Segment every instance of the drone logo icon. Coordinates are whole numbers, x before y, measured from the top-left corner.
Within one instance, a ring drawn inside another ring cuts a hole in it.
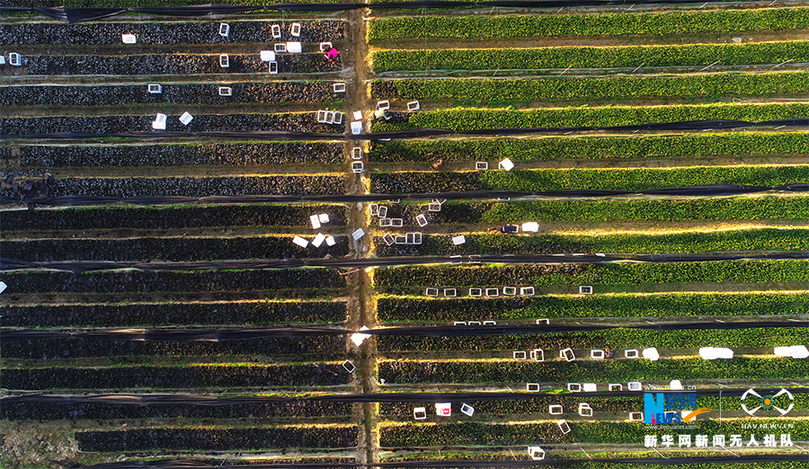
[[[779,412],[781,416],[786,415],[794,407],[794,396],[786,389],[782,388],[779,392],[774,395],[761,395],[751,388],[744,392],[741,399],[741,406],[745,413],[751,416],[754,416],[756,412],[763,408],[766,409],[774,409]],[[786,409],[781,408],[775,405],[776,399],[785,394],[789,400],[789,404]],[[744,403],[750,395],[757,399],[758,406],[751,409]]]

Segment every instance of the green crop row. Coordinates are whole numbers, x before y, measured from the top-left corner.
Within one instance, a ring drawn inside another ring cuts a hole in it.
[[[547,265],[491,266],[445,266],[378,268],[374,274],[375,286],[392,288],[443,285],[453,286],[516,285],[531,285],[542,287],[561,285],[651,285],[667,283],[681,284],[687,283],[770,283],[809,281],[809,260],[753,260],[747,261],[682,262],[635,264],[569,264]]]
[[[408,360],[382,361],[378,367],[378,376],[389,384],[421,385],[439,383],[482,383],[569,382],[579,382],[584,377],[593,382],[621,382],[654,380],[735,379],[800,379],[806,378],[806,365],[802,360],[784,359],[734,358],[729,360],[706,361],[699,358],[694,359],[662,360],[653,362],[645,360],[610,360],[566,362],[562,361],[542,362],[509,362],[506,366],[503,362],[415,361]]]
[[[408,321],[450,321],[458,319],[489,320],[502,320],[539,318],[606,317],[743,316],[803,314],[809,310],[809,294],[769,293],[683,293],[648,295],[625,294],[584,296],[555,295],[526,298],[497,298],[484,301],[472,298],[445,300],[399,297],[380,297],[377,302],[377,313],[379,320],[385,322]]]
[[[589,104],[594,100],[612,101],[623,98],[707,97],[717,99],[722,96],[763,96],[797,94],[806,93],[809,88],[809,72],[783,72],[778,73],[710,74],[671,76],[623,76],[588,78],[584,77],[574,78],[559,77],[528,79],[404,79],[371,82],[372,94],[376,99],[395,98],[411,100],[432,100],[449,99],[470,101],[475,100],[486,103],[515,101],[525,103],[576,100],[586,100]]]
[[[643,423],[613,422],[576,422],[570,424],[571,433],[563,436],[555,422],[520,424],[489,424],[472,422],[440,424],[380,425],[380,447],[414,447],[445,446],[449,444],[455,446],[499,446],[532,445],[539,443],[571,443],[626,444],[643,445],[645,434],[658,435],[675,434],[673,448],[678,446],[676,434],[703,435],[726,435],[728,443],[732,434],[743,435],[743,445],[749,441],[750,435],[754,434],[758,444],[761,445],[764,434],[774,434],[778,440],[781,433],[790,433],[793,441],[801,441],[809,438],[809,428],[799,425],[792,429],[752,430],[744,427],[745,421],[724,419],[725,421],[710,420],[696,422],[696,429],[671,429],[664,425],[656,425],[651,428]],[[784,423],[776,419],[755,421],[764,425]],[[709,439],[709,446],[713,442]]]
[[[623,234],[504,236],[500,234],[479,234],[466,235],[466,243],[457,246],[451,241],[452,235],[425,235],[421,245],[388,245],[380,238],[375,238],[376,252],[379,257],[411,255],[422,256],[456,254],[480,254],[484,255],[523,254],[587,253],[599,252],[620,253],[671,253],[765,251],[809,251],[809,229],[795,229],[763,228],[757,229],[705,232],[686,232],[670,234]]]
[[[580,396],[561,394],[545,394],[541,393],[528,398],[521,398],[517,400],[497,400],[471,401],[467,402],[475,409],[476,416],[485,414],[511,416],[518,414],[547,414],[549,405],[561,405],[565,408],[575,409],[582,400]],[[644,406],[642,393],[634,397],[587,397],[586,401],[598,413],[606,412],[615,414],[625,418],[627,413],[642,411]],[[413,411],[413,403],[405,402],[390,402],[379,404],[379,415],[384,416],[409,417]],[[708,407],[712,409],[717,409],[721,406],[719,396],[709,396],[699,395],[698,400],[699,407]],[[741,400],[737,397],[730,397],[726,395],[721,404],[723,411],[741,411]],[[794,411],[805,410],[809,409],[809,395],[794,393]]]
[[[532,70],[578,68],[586,69],[691,66],[707,66],[713,64],[725,66],[733,66],[759,64],[776,64],[788,61],[800,63],[809,61],[809,41],[786,41],[739,44],[697,44],[595,47],[589,46],[573,46],[515,49],[439,49],[377,50],[372,55],[372,68],[375,73],[395,71],[452,70]]]
[[[667,349],[694,349],[706,346],[740,348],[769,348],[775,346],[787,346],[803,343],[807,334],[806,329],[802,327],[786,328],[771,328],[671,330],[617,329],[575,332],[554,332],[525,335],[428,337],[383,335],[376,338],[378,349],[382,353],[416,351],[421,352],[474,351],[504,351],[542,349],[560,350],[565,348],[614,350],[637,349],[652,347]],[[546,351],[546,359],[553,358],[548,356]]]
[[[718,198],[656,199],[634,199],[626,198],[606,200],[602,199],[566,200],[568,199],[524,201],[504,203],[492,203],[452,201],[443,204],[441,211],[430,213],[429,223],[454,224],[477,223],[516,223],[528,221],[574,221],[601,222],[618,220],[677,221],[707,220],[809,220],[809,198],[802,193],[788,196],[770,195],[752,197],[748,195]],[[407,220],[413,220],[425,209],[422,204],[404,204],[400,207],[402,216]]]
[[[747,197],[663,200],[565,200],[522,202],[514,202],[507,204],[495,204],[479,218],[484,222],[512,222],[539,220],[584,221],[642,220],[657,221],[720,220],[763,220],[770,219],[803,220],[809,219],[809,201],[804,195],[795,197]],[[451,205],[444,205],[442,211],[452,209]]]
[[[499,160],[506,154],[514,162],[544,161],[570,159],[641,158],[692,158],[757,156],[802,155],[809,154],[809,133],[800,132],[778,133],[746,132],[742,133],[716,133],[692,135],[565,137],[504,138],[449,140],[398,140],[375,145],[369,155],[370,161],[387,162],[418,161],[434,161],[440,158],[447,162],[490,161]]]
[[[525,454],[503,453],[467,452],[440,451],[435,452],[406,453],[394,452],[386,456],[382,455],[379,461],[386,462],[450,460],[455,461],[497,461],[528,460],[529,456]],[[671,464],[632,463],[600,460],[593,462],[583,458],[583,460],[567,460],[561,465],[555,466],[569,469],[671,469]],[[688,469],[739,469],[739,462],[716,462],[703,459],[698,463],[693,460],[685,463],[681,466]],[[744,469],[795,469],[798,463],[790,461],[768,461],[764,462],[744,462]],[[626,456],[626,453],[608,453],[611,458],[620,458]],[[632,456],[647,457],[651,455],[633,452]],[[479,467],[476,462],[475,467]]]
[[[741,31],[772,31],[804,28],[809,22],[809,8],[776,8],[778,9],[669,11],[663,12],[579,14],[573,15],[539,14],[527,16],[419,16],[380,18],[369,20],[368,37],[371,41],[410,38],[480,38],[545,37],[643,35],[675,35],[711,32],[734,33]]]
[[[422,112],[410,115],[405,123],[374,122],[372,131],[390,131],[423,128],[430,128],[460,131],[511,128],[616,126],[724,119],[756,122],[761,121],[791,119],[802,119],[809,115],[809,103],[787,103],[750,104],[715,103],[695,105],[640,106],[617,106],[570,108],[543,108],[523,110],[460,108]]]
[[[541,169],[520,171],[456,172],[415,172],[375,173],[371,175],[371,191],[380,194],[432,193],[454,191],[498,190],[539,192],[561,190],[622,190],[635,191],[674,187],[719,184],[765,186],[770,187],[809,182],[809,165],[779,166],[718,166],[663,168],[579,169]]]

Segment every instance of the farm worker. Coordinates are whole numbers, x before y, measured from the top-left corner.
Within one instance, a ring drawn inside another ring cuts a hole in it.
[[[335,48],[331,48],[330,50],[326,52],[326,56],[330,61],[334,61],[338,56],[338,52]]]

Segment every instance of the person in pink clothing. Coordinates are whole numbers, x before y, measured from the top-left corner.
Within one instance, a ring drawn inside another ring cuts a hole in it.
[[[337,50],[334,48],[330,48],[326,53],[326,57],[330,60],[328,61],[333,61],[337,58],[339,54]]]

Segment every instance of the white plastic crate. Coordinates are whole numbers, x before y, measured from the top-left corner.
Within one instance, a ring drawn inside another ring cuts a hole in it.
[[[192,115],[186,111],[181,115],[179,119],[182,124],[186,126],[190,124],[193,119]]]

